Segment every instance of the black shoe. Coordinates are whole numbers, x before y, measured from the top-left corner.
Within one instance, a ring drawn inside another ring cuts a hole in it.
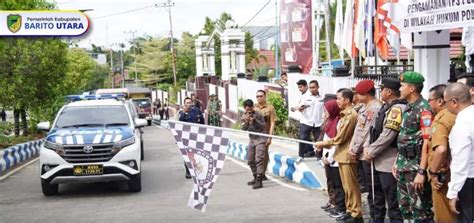
[[[348,219],[344,222],[347,223],[363,223],[364,221],[362,217],[356,218],[352,217]]]
[[[334,209],[334,210],[329,213],[329,217],[334,218],[336,218],[336,221],[339,217],[340,218],[348,214],[347,212],[343,211],[339,211]]]
[[[262,181],[261,180],[257,180],[253,186],[252,185],[252,189],[259,189],[263,187]]]
[[[264,181],[268,180],[268,179],[265,174],[264,176],[263,174],[262,181]]]
[[[186,179],[191,179],[192,178],[190,174],[191,173],[186,173],[185,176]]]
[[[345,222],[349,219],[352,219],[352,217],[350,213],[346,212],[343,214],[343,215],[337,218],[336,219],[337,222]]]
[[[256,179],[254,177],[254,179],[248,182],[247,181],[247,185],[252,186],[256,183]]]
[[[333,206],[329,203],[325,203],[327,204],[321,206],[320,208],[324,210],[328,209],[329,208]]]
[[[323,209],[325,212],[329,214],[336,210],[336,208],[331,206],[332,207],[326,208],[328,209]]]

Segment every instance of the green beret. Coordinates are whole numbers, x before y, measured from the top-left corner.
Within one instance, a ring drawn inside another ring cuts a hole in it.
[[[410,71],[408,72],[404,72],[404,73],[400,75],[399,80],[400,78],[400,82],[404,83],[415,84],[423,84],[423,83],[425,80],[423,76],[420,73],[416,72]]]

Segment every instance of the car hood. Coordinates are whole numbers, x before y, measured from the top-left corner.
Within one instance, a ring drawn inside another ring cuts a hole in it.
[[[111,143],[116,142],[133,137],[133,129],[129,127],[114,127],[112,128],[81,128],[53,129],[47,137],[46,140],[53,143],[68,145],[96,144]]]

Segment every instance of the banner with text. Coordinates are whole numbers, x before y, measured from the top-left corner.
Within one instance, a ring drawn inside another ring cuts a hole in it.
[[[398,32],[413,32],[430,31],[463,27],[474,25],[474,0],[395,0],[385,4],[381,7],[388,12],[388,16],[391,20],[385,20],[386,26],[391,25],[395,26]]]
[[[43,36],[48,37],[55,36],[62,37],[74,37],[83,35],[88,31],[90,24],[88,17],[83,13],[79,11],[53,11],[0,11],[0,36]]]

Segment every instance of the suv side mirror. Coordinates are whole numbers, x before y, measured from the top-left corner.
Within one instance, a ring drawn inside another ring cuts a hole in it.
[[[144,127],[148,124],[147,120],[143,119],[137,119],[139,118],[135,119],[135,128],[139,128]]]
[[[45,122],[41,122],[37,124],[37,126],[38,130],[45,131],[49,131],[51,129],[51,125],[49,121]]]

